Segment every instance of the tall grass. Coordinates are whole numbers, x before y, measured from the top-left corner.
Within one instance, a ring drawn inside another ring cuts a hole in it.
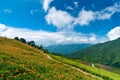
[[[96,80],[96,79],[92,77],[79,72],[69,67],[64,65],[63,63],[59,63],[52,61],[47,58],[45,53],[44,52],[29,46],[18,41],[10,39],[2,38],[0,38],[0,80]]]

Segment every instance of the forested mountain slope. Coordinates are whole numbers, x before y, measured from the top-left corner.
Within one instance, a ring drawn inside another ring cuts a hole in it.
[[[76,59],[79,59],[84,60],[90,62],[98,63],[103,64],[109,66],[115,67],[120,69],[120,38],[117,39],[112,41],[110,41],[103,43],[95,45],[79,51],[74,53],[75,54],[70,55],[69,57]]]

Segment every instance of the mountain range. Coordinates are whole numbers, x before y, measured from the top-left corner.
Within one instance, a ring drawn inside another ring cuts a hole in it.
[[[75,52],[79,50],[81,50],[88,47],[92,45],[93,44],[63,44],[59,45],[52,45],[45,48],[49,50],[47,51],[49,51],[56,54],[70,54]]]

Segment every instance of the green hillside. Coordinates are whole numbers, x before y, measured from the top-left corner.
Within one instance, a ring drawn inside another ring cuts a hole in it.
[[[79,60],[74,60],[65,58],[61,56],[52,55],[51,53],[51,57],[62,62],[70,65],[80,69],[84,71],[94,75],[97,76],[101,77],[105,80],[120,80],[120,74],[119,74],[109,71],[99,68],[97,68],[95,64],[95,66],[92,65],[93,63],[89,65],[88,64],[84,64]]]
[[[98,63],[103,64],[105,65],[114,67],[120,69],[120,38],[112,41],[109,41],[104,43],[98,44],[87,48],[83,50],[81,50],[75,53],[70,56],[72,58],[84,60],[88,62]]]
[[[99,80],[102,78],[96,78],[89,75],[83,73],[74,69],[69,66],[65,65],[65,63],[60,63],[49,59],[45,53],[41,50],[37,49],[27,45],[15,40],[3,38],[0,38],[0,80],[97,80],[95,79]]]

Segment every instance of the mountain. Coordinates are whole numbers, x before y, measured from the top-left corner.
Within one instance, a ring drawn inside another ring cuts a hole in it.
[[[103,64],[109,66],[116,67],[114,68],[119,68],[120,70],[120,38],[117,39],[112,41],[104,42],[106,43],[97,44],[82,50],[78,51],[71,55],[68,56],[75,59],[79,59],[90,62]]]
[[[19,41],[0,37],[0,80],[81,80],[96,80],[95,78],[81,72],[72,68],[69,66],[65,65],[65,63],[60,62],[56,62],[56,61],[51,59],[48,55],[49,54],[45,54],[43,51],[36,48],[30,46]]]
[[[89,46],[91,46],[91,44],[65,44],[61,45],[54,45],[46,47],[47,50],[48,48],[48,51],[58,54],[68,54],[73,53],[77,51],[85,48]]]

